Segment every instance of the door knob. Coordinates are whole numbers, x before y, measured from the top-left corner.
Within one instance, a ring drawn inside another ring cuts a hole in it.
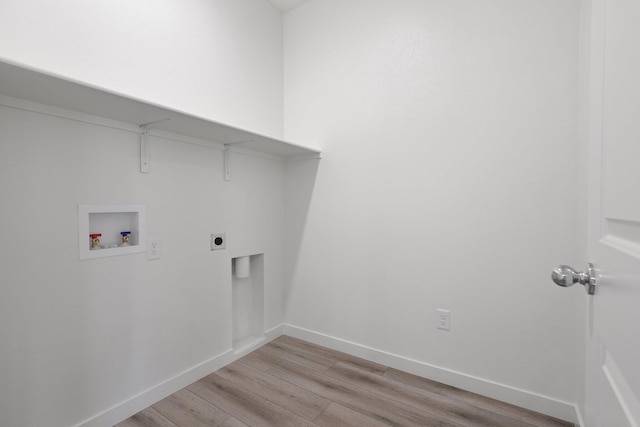
[[[596,280],[594,267],[592,263],[589,263],[587,272],[578,272],[572,268],[566,265],[561,265],[553,269],[551,275],[552,280],[558,285],[564,287],[569,287],[576,283],[584,285],[586,290],[589,295],[593,295],[595,291]]]

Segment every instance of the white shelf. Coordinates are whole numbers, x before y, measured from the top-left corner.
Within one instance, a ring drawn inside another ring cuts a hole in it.
[[[242,142],[239,147],[259,152],[272,154],[286,158],[321,158],[319,150],[295,144],[185,113],[163,106],[157,105],[64,78],[5,62],[0,62],[0,94],[42,104],[137,125],[145,124],[165,119],[170,119],[153,125],[153,130],[160,130],[223,144],[230,144]]]

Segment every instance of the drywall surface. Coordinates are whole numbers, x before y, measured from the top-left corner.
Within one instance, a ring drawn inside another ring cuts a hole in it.
[[[283,317],[283,299],[284,167],[282,161],[231,152],[232,182],[223,181],[223,150],[154,136],[150,137],[151,173],[139,173],[139,134],[133,130],[91,124],[0,106],[0,263],[2,296],[0,306],[0,425],[8,427],[65,426],[77,425],[115,407],[231,349],[231,257],[264,253],[265,328],[281,325]],[[142,204],[146,205],[148,238],[161,240],[161,259],[148,261],[144,253],[79,261],[77,204]],[[210,251],[210,233],[227,232],[227,250]]]
[[[282,137],[282,20],[280,12],[263,0],[232,0],[130,1],[75,0],[60,2],[45,2],[34,0],[7,0],[0,3],[0,58],[35,68],[206,118],[276,137]]]
[[[584,315],[582,289],[562,289],[550,282],[550,270],[560,263],[583,265],[584,259],[576,259],[577,173],[579,165],[571,161],[577,149],[578,1],[517,1],[500,0],[460,1],[312,0],[285,15],[285,138],[301,138],[324,149],[316,174],[301,164],[292,164],[287,173],[287,216],[291,234],[287,242],[288,278],[287,322],[296,327],[562,401],[577,402]],[[436,330],[436,308],[451,310],[450,331]]]

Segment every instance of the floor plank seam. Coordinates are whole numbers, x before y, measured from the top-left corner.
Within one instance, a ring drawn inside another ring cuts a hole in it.
[[[255,396],[260,397],[268,401],[282,410],[288,413],[293,414],[306,420],[312,422],[309,418],[305,418],[303,414],[297,413],[288,408],[283,407],[280,403],[267,395],[262,395],[258,394],[251,390],[240,382],[232,379],[227,380],[231,382],[243,390],[247,393]],[[289,383],[291,386],[304,391],[310,392],[294,384]],[[322,398],[320,395],[316,397]],[[265,373],[269,376],[271,374]],[[275,380],[276,378],[272,376]]]
[[[308,393],[312,394],[318,398],[327,399],[312,391],[308,390],[307,390],[292,383],[285,381],[283,382],[285,382],[290,385],[299,389],[303,390]],[[268,375],[275,380],[282,381],[284,380],[282,380],[274,376],[267,371],[262,372],[267,375]],[[326,405],[322,412],[324,412],[329,405],[330,405],[331,401],[328,402],[330,403]],[[313,418],[316,420],[317,416]],[[239,361],[237,362],[241,363],[243,362]]]

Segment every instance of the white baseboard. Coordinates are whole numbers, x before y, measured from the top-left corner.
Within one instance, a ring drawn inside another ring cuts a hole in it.
[[[265,332],[264,336],[239,349],[230,349],[210,359],[188,369],[183,372],[144,391],[90,418],[75,425],[74,427],[111,427],[116,424],[185,387],[212,373],[276,338],[283,334],[284,325],[281,324]]]
[[[426,363],[324,334],[291,325],[285,323],[282,333],[297,338],[397,369],[449,385],[542,413],[581,425],[582,421],[577,405],[525,390]]]
[[[126,400],[78,424],[73,427],[110,427],[153,404],[169,395],[210,374],[276,338],[284,334],[330,348],[433,380],[562,419],[573,422],[583,427],[581,415],[576,405],[531,392],[422,362],[313,331],[287,324],[281,324],[265,332],[265,336],[239,349],[230,349]]]
[[[266,338],[265,344],[280,336],[284,334],[284,332],[285,324],[283,323],[271,329],[270,329],[265,332],[265,340]]]

